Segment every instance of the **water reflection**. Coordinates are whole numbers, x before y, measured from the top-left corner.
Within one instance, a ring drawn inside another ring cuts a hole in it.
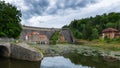
[[[89,57],[91,56],[88,57],[73,53],[72,55],[72,53],[70,54],[64,55],[64,57],[62,56],[50,57],[46,57],[42,60],[41,64],[41,68],[120,68],[120,61],[110,62],[108,62],[104,60],[100,57],[99,56],[97,57]]]
[[[104,59],[98,56],[99,57],[85,56],[73,53],[72,53],[68,55],[64,55],[64,57],[69,58],[71,61],[72,62],[76,64],[81,64],[83,66],[88,66],[90,68],[120,68],[120,61],[109,62],[104,60]]]
[[[42,62],[41,63],[41,68],[88,68],[88,66],[83,66],[79,64],[80,65],[77,65],[71,62],[70,59],[66,58],[65,58],[62,56],[57,56],[55,57],[48,57],[44,58]]]
[[[120,61],[112,62],[108,62],[99,57],[86,57],[75,53],[71,53],[71,54],[64,55],[64,57],[62,56],[48,57],[46,57],[41,61],[41,65],[40,66],[40,62],[32,62],[24,61],[7,59],[0,59],[0,68],[120,68]]]
[[[40,68],[40,62],[31,62],[25,61],[15,60],[11,59],[13,60],[7,59],[2,59],[4,58],[0,59],[0,68]]]

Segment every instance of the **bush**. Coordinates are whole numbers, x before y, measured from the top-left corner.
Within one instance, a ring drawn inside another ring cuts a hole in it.
[[[54,44],[56,44],[56,40],[50,40],[50,44],[56,45]]]
[[[56,31],[53,35],[50,40],[50,44],[56,44],[59,36],[59,31]]]
[[[113,40],[107,37],[109,36],[105,36],[104,41],[105,39],[106,43],[109,43]]]

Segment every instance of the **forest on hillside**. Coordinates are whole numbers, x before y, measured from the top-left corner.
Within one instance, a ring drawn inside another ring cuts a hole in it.
[[[84,18],[79,20],[75,20],[73,21],[68,25],[63,26],[63,28],[70,28],[75,38],[80,39],[91,40],[98,39],[100,34],[101,34],[103,29],[107,28],[111,28],[109,27],[114,28],[115,28],[119,30],[120,32],[120,13],[112,12],[107,14],[105,13],[102,15],[97,15],[94,17]]]

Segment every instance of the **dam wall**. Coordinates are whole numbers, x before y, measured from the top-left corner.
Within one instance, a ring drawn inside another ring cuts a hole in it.
[[[47,36],[49,40],[50,40],[50,39],[55,32],[57,31],[61,32],[59,33],[61,34],[65,37],[65,41],[66,40],[70,43],[71,43],[75,40],[74,39],[70,30],[69,29],[65,29],[53,28],[46,28],[36,27],[26,26],[21,27],[23,28],[20,38],[20,39],[25,40],[27,34],[28,34],[32,32],[39,32],[39,33]]]

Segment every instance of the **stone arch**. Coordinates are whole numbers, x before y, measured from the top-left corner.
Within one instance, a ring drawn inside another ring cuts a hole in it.
[[[6,46],[0,45],[0,57],[2,57],[6,58],[10,56],[10,52],[8,48]]]

